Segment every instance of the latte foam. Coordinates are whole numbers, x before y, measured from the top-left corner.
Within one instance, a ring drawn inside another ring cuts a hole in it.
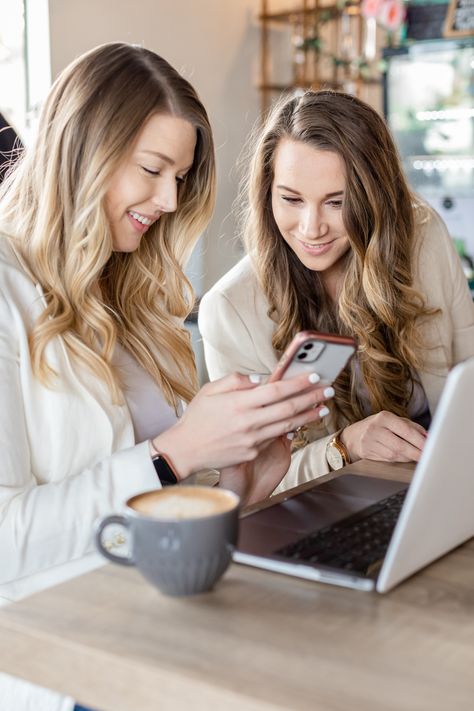
[[[201,518],[219,514],[233,509],[236,505],[237,501],[231,494],[218,489],[195,486],[176,486],[136,496],[129,502],[129,506],[138,513],[158,519],[182,519]]]

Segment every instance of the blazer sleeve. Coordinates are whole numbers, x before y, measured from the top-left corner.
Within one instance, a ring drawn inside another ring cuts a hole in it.
[[[296,451],[292,454],[290,467],[281,482],[272,494],[277,494],[299,485],[315,479],[325,474],[329,473],[330,469],[326,459],[326,446],[333,435],[331,434],[319,438]]]
[[[200,303],[198,321],[199,330],[203,341],[206,365],[210,380],[214,380],[233,372],[238,372],[243,374],[256,373],[268,373],[268,368],[259,357],[252,334],[237,310],[225,294],[216,289],[205,294]]]
[[[98,517],[122,508],[125,499],[145,489],[160,488],[149,454],[147,442],[119,451],[72,476],[49,483],[39,483],[32,472],[30,464],[30,445],[25,419],[25,409],[29,404],[24,402],[20,381],[20,366],[18,341],[21,330],[15,322],[18,315],[12,312],[4,295],[0,295],[0,569],[0,585],[81,557],[92,550],[92,530]],[[38,430],[44,425],[38,412]],[[61,426],[58,422],[58,437],[61,437]]]
[[[446,262],[449,267],[449,276],[452,287],[451,296],[452,300],[450,312],[453,332],[452,339],[452,358],[453,364],[459,363],[469,357],[474,356],[474,304],[463,269],[452,240],[446,228],[438,217],[438,220],[445,235]]]
[[[431,209],[429,221],[421,236],[419,251],[416,261],[417,285],[420,291],[425,297],[428,306],[435,306],[441,310],[441,314],[426,323],[428,339],[435,346],[442,346],[445,350],[448,369],[469,357],[474,356],[474,304],[463,269],[452,239],[443,221],[435,211]]]

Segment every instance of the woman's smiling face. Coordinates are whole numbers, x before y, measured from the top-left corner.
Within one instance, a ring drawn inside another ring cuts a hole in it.
[[[196,143],[196,130],[187,120],[166,114],[153,114],[144,124],[129,154],[113,176],[105,197],[105,209],[111,228],[114,251],[129,252],[137,249],[143,236],[152,224],[158,220],[162,214],[176,211],[178,202],[178,184],[184,180],[193,163]]]
[[[272,185],[272,209],[275,220],[282,237],[304,266],[319,273],[322,281],[328,291],[332,291],[332,286],[339,278],[343,270],[343,258],[351,247],[342,218],[342,206],[346,185],[345,167],[340,157],[334,152],[317,149],[300,141],[284,138],[278,144],[274,159],[274,175]]]

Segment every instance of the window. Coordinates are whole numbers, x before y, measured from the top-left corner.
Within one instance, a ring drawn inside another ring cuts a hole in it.
[[[49,16],[48,0],[8,0],[8,12],[3,14],[0,30],[0,110],[16,130],[24,142],[28,143],[30,137],[35,130],[42,102],[51,83],[49,40]]]

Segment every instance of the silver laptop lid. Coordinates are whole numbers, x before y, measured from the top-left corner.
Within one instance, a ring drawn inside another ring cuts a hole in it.
[[[409,491],[392,537],[384,562],[377,580],[376,589],[380,592],[386,592],[406,578],[467,540],[474,535],[474,357],[455,367],[449,374],[436,412],[431,425],[426,445],[416,469]]]

